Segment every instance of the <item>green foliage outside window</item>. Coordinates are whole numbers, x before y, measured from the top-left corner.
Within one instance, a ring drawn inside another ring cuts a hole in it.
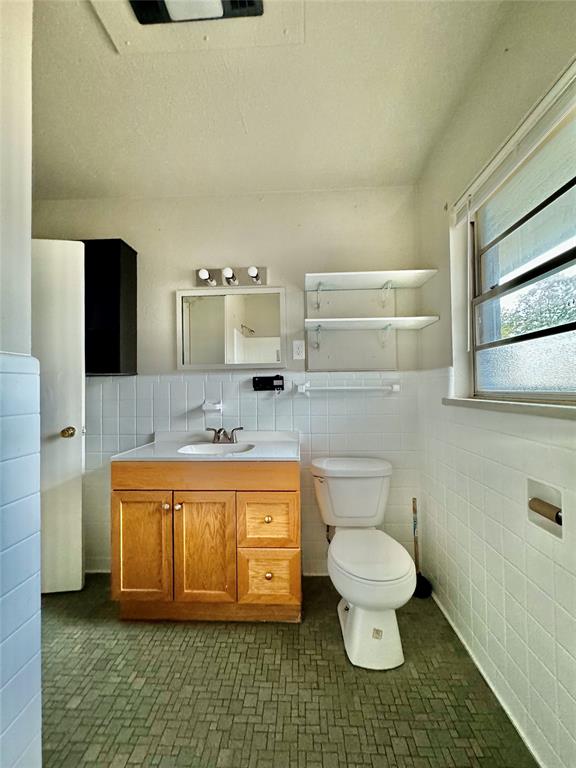
[[[511,337],[548,327],[553,327],[566,323],[574,321],[576,313],[576,279],[566,279],[566,275],[561,275],[554,279],[549,279],[542,283],[533,285],[529,291],[524,292],[518,298],[513,307],[507,308],[501,305],[500,314],[500,329],[502,338]]]

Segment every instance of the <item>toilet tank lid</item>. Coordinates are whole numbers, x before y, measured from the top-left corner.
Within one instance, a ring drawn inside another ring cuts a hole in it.
[[[390,476],[392,472],[392,466],[389,462],[382,459],[369,458],[337,457],[320,457],[311,461],[311,471],[314,476],[321,477],[372,477],[379,476],[383,477]]]

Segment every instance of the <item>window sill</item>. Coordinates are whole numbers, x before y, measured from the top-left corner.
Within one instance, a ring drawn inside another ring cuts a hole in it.
[[[447,406],[468,407],[483,410],[487,410],[516,413],[527,415],[542,416],[553,418],[576,420],[576,405],[566,405],[543,403],[534,403],[476,398],[469,398],[447,397],[442,399],[442,403]]]

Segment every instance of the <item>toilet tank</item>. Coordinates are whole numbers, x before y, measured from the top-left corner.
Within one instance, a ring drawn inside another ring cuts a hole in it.
[[[315,458],[311,464],[315,493],[322,518],[327,525],[343,527],[374,527],[383,522],[389,491],[392,468],[389,462],[379,459],[355,458],[331,458]]]

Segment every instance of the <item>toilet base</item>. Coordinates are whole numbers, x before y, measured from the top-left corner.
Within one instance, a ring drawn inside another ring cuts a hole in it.
[[[376,670],[392,669],[405,663],[395,610],[368,610],[352,605],[342,598],[338,605],[338,611],[346,653],[351,663],[359,667]]]

